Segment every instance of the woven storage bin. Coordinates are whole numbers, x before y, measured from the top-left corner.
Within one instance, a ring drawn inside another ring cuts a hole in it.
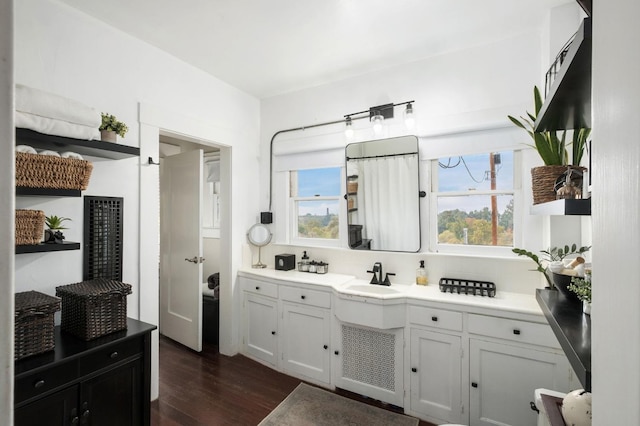
[[[33,154],[16,152],[16,186],[21,187],[56,189],[66,189],[83,190],[87,189],[93,167],[92,163],[85,160],[58,157],[46,155]]]
[[[14,357],[18,360],[33,355],[38,354],[52,350],[55,346],[54,335],[54,313],[60,309],[60,298],[51,296],[35,291],[15,293],[15,327],[14,331],[15,339]]]
[[[117,281],[101,278],[72,284],[56,287],[56,295],[62,298],[62,308],[61,329],[84,340],[91,340],[107,334],[126,329],[126,296],[131,294],[131,285]]]
[[[531,168],[532,182],[533,204],[538,204],[556,200],[556,194],[554,189],[557,178],[565,172],[570,167],[565,165],[554,165],[550,166],[543,166]]]
[[[15,211],[15,245],[33,245],[41,243],[43,239],[44,226],[45,222],[45,215],[43,211],[39,210],[21,210],[19,209]]]

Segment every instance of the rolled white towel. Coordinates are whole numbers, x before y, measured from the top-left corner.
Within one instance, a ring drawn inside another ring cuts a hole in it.
[[[51,156],[60,157],[60,155],[58,152],[51,150],[44,150],[38,153],[41,155],[46,155]]]
[[[52,93],[20,84],[16,84],[15,89],[15,107],[16,111],[25,112],[43,117],[55,119],[86,126],[98,128],[102,120],[100,112],[80,102]]]
[[[83,160],[83,157],[79,154],[74,152],[70,152],[68,151],[60,154],[62,158],[70,158],[74,159]]]
[[[26,145],[17,145],[15,149],[15,152],[26,153],[33,154],[37,154],[37,152],[33,147]]]
[[[357,162],[355,161],[348,161],[347,164],[347,176],[358,176],[359,174],[359,166]]]

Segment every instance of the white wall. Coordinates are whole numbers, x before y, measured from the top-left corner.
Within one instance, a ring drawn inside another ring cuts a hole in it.
[[[636,20],[640,13],[640,3],[636,0],[611,0],[606,2],[594,2],[592,99],[593,111],[593,200],[592,208],[594,249],[593,273],[592,349],[593,399],[593,425],[636,425],[640,424],[640,291],[638,280],[640,269],[637,255],[640,251],[640,193],[637,186],[640,181],[640,139],[635,125],[640,107],[640,31]]]
[[[13,59],[13,0],[0,0],[0,152],[4,153],[0,157],[0,195],[3,201],[0,205],[0,215],[3,219],[0,228],[0,285],[0,346],[0,403],[0,412],[8,425],[13,423],[13,362],[14,348],[13,344],[14,336],[13,330],[14,318],[14,273],[13,269],[15,245],[14,228],[14,196],[15,191],[14,172],[14,134],[13,113],[14,103],[13,90],[14,82]]]
[[[149,154],[157,160],[158,134],[164,128],[227,146],[225,172],[232,178],[228,192],[230,210],[226,214],[227,268],[224,293],[228,294],[229,306],[222,311],[221,352],[231,354],[237,351],[237,314],[232,307],[236,269],[241,263],[243,236],[258,210],[257,188],[246,183],[258,181],[258,156],[238,153],[256,152],[259,135],[259,102],[254,98],[155,48],[114,29],[55,0],[29,0],[17,3],[15,39],[16,53],[15,73],[17,82],[75,99],[99,110],[112,113],[128,124],[130,131],[120,143],[141,147],[141,157],[116,161],[96,161],[90,185],[85,194],[125,197],[123,280],[132,284],[134,292],[128,299],[128,315],[157,324],[157,303],[158,235],[153,224],[158,221],[158,187],[157,168],[144,165]],[[82,280],[81,251],[63,253],[31,254],[16,257],[16,292],[34,289],[53,294],[55,286]],[[19,206],[44,209],[48,212],[73,218],[72,228],[65,233],[67,239],[81,241],[82,199],[52,199],[19,197]],[[2,194],[10,198],[13,191]],[[145,124],[139,125],[139,115]],[[157,363],[153,371],[157,376]]]

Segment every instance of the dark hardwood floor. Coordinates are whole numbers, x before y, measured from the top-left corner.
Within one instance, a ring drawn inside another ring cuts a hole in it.
[[[241,355],[230,357],[219,355],[217,346],[205,344],[202,353],[197,353],[161,335],[159,342],[160,353],[159,399],[151,403],[151,425],[173,426],[256,425],[274,409],[302,381],[275,371]],[[379,403],[340,389],[339,394],[377,406],[383,406]],[[430,423],[421,421],[419,426],[434,426]]]

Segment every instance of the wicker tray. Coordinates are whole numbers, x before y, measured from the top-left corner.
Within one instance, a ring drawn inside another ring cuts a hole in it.
[[[15,245],[33,245],[41,243],[43,239],[44,226],[45,222],[45,215],[43,211],[39,210],[23,210],[19,209],[15,211]]]
[[[92,163],[85,160],[74,159],[70,158],[62,158],[53,156],[16,152],[16,186],[21,187],[55,189],[66,189],[83,190],[87,189],[93,167]]]
[[[15,349],[14,351],[15,361],[33,355],[38,354],[52,350],[55,346],[54,335],[54,313],[60,309],[60,299],[56,297],[51,296],[35,291],[15,293],[15,327],[14,331],[15,339]]]
[[[101,278],[72,284],[56,287],[56,295],[62,298],[62,308],[61,329],[84,340],[89,340],[127,328],[126,319],[126,296],[131,294],[131,285],[117,281]]]

